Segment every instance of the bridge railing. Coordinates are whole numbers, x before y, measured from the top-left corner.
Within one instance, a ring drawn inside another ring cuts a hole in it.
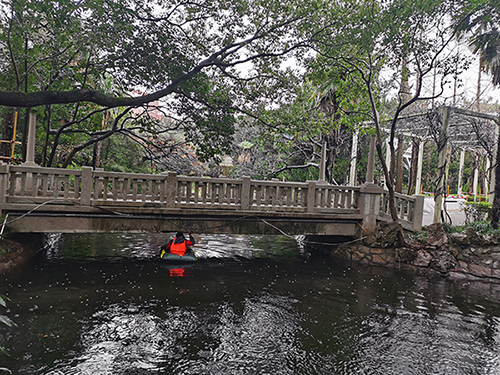
[[[395,205],[398,218],[403,226],[409,229],[419,230],[422,228],[423,208],[424,197],[419,195],[409,196],[395,192]],[[389,195],[387,191],[380,195],[380,210],[379,217],[384,220],[389,220],[391,216],[389,205]]]
[[[110,172],[84,167],[80,170],[45,168],[34,166],[13,166],[0,164],[0,202],[3,206],[7,204],[42,203],[54,200],[71,202],[83,205],[96,206],[179,209],[189,208],[218,210],[291,212],[310,214],[343,214],[356,219],[363,219],[364,224],[369,216],[372,229],[375,220],[390,220],[388,193],[379,187],[363,188],[352,186],[334,186],[313,181],[303,182],[289,182],[252,180],[248,177],[237,179],[180,176],[171,172],[158,175],[130,173]],[[410,197],[396,193],[396,205],[399,219],[406,229],[422,229],[423,196]]]
[[[0,196],[0,203],[41,203],[53,199],[63,199],[75,202],[81,200],[81,193],[82,171],[78,170],[60,169],[36,167],[0,165],[0,186],[2,193]]]
[[[252,180],[247,177],[236,179],[180,176],[170,172],[158,175],[132,173],[108,172],[85,167],[80,170],[49,168],[34,166],[20,166],[0,165],[0,203],[41,203],[53,200],[66,201],[84,205],[174,208],[220,209],[233,210],[298,212],[317,213],[336,213],[359,214],[359,187],[320,185],[313,181],[303,183],[297,182],[266,181]]]
[[[358,213],[359,187],[350,187],[323,185],[318,185],[313,181],[307,183],[252,180],[247,176],[240,179],[208,178],[177,176],[171,173],[169,186],[177,186],[177,193],[170,203],[171,207],[175,202],[175,207],[181,208],[186,207],[233,209],[239,210],[262,211],[321,212]]]

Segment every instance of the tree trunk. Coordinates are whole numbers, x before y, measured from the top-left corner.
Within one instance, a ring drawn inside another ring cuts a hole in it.
[[[101,151],[102,145],[103,144],[99,141],[94,144],[93,153],[93,157],[92,166],[94,169],[100,167]]]
[[[14,119],[14,108],[9,108],[5,111],[4,118],[4,123],[2,135],[2,139],[6,141],[10,141],[13,139]],[[1,143],[0,150],[1,156],[9,157],[11,156],[12,146],[10,143]]]
[[[401,134],[398,138],[397,162],[397,166],[396,181],[395,191],[399,193],[402,193],[403,179],[403,154],[404,138]]]
[[[425,185],[426,189],[429,185],[430,179],[430,173],[431,157],[431,153],[432,147],[428,147],[427,151],[426,152],[427,157],[426,158],[426,168],[425,181]],[[429,143],[428,141],[427,143]]]
[[[420,143],[420,139],[416,138],[412,140],[412,152],[411,167],[409,177],[408,195],[412,195],[417,191],[419,191],[419,187],[415,187],[418,164],[418,154]]]
[[[500,146],[497,149],[496,159],[495,172],[495,177],[494,198],[492,208],[491,224],[493,228],[498,229],[499,225],[500,211]],[[500,145],[500,131],[499,133],[497,143]]]
[[[326,180],[330,183],[334,184],[333,176],[333,172],[335,167],[335,163],[338,149],[338,141],[339,133],[337,130],[333,130],[331,133],[325,136],[327,144],[327,148],[326,173]]]
[[[51,107],[52,106],[49,105],[45,106],[44,116],[44,119],[46,123],[46,131],[43,149],[42,152],[42,159],[41,164],[44,168],[45,167],[47,162],[47,155],[49,139],[51,122]]]
[[[26,161],[27,144],[28,136],[29,123],[30,107],[26,108],[25,113],[23,124],[23,129],[21,141],[21,147],[22,161]]]

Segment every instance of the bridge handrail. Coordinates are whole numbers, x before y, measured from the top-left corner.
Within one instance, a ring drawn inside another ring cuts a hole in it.
[[[79,201],[81,198],[81,191],[80,186],[82,178],[82,171],[78,170],[51,168],[35,166],[13,166],[12,165],[0,165],[0,188],[3,194],[0,194],[0,203],[5,203],[8,197],[17,197],[30,198],[34,201],[44,201],[56,198],[62,198],[68,200]]]
[[[289,182],[261,180],[253,180],[248,177],[238,179],[180,176],[172,172],[158,174],[110,172],[84,167],[80,170],[28,166],[0,165],[0,175],[1,203],[40,203],[53,199],[62,199],[86,205],[119,205],[142,206],[146,204],[167,208],[187,208],[191,207],[259,211],[286,211],[291,212],[359,214],[359,187],[320,185],[314,181],[302,182]]]
[[[372,227],[375,220],[390,220],[388,193],[375,184],[359,186],[335,186],[314,181],[300,182],[284,182],[276,180],[254,180],[249,177],[243,177],[239,179],[181,176],[172,172],[157,174],[110,172],[84,167],[80,170],[65,169],[23,165],[17,166],[0,164],[0,204],[31,204],[43,203],[54,199],[65,200],[83,205],[141,208],[182,209],[187,208],[221,210],[269,212],[284,212],[310,214],[340,214],[365,221],[369,218]],[[419,196],[410,197],[396,193],[395,197],[399,220],[409,229],[421,229],[423,205],[423,197]]]
[[[420,230],[422,226],[423,204],[424,197],[420,195],[416,195],[410,196],[395,192],[395,202],[398,218],[403,226],[403,227],[410,228],[414,230]],[[386,220],[391,217],[389,206],[389,195],[388,191],[384,191],[380,198],[380,210],[379,217]]]

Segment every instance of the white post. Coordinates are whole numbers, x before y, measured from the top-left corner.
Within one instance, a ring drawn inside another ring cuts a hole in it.
[[[389,140],[387,137],[385,141],[386,147],[385,161],[387,168],[390,168],[390,157],[391,159],[390,151]],[[384,184],[383,186],[386,191],[387,189],[387,183],[384,177]]]
[[[350,172],[349,185],[351,186],[355,186],[356,184],[356,164],[357,160],[358,140],[359,136],[357,132],[353,132],[353,136],[351,153]]]
[[[483,194],[488,195],[489,191],[489,183],[488,172],[490,169],[491,165],[489,157],[486,157],[486,163],[484,179],[484,189]]]
[[[326,142],[323,142],[321,154],[320,169],[319,174],[319,178],[318,183],[322,184],[326,184]]]
[[[367,184],[374,183],[374,169],[375,161],[376,135],[371,135],[370,140],[369,151],[367,169],[366,178],[366,182]]]
[[[36,115],[31,113],[29,118],[28,137],[27,147],[26,154],[26,161],[21,165],[23,166],[34,167],[38,165],[34,161],[35,150],[36,132]],[[24,186],[19,186],[20,188],[25,190],[25,194],[29,197],[32,193],[33,189],[33,172],[26,172],[26,178],[24,182]]]
[[[458,178],[458,190],[457,192],[458,196],[461,196],[463,192],[462,189],[462,182],[464,165],[465,157],[465,150],[461,148],[460,153],[459,173]]]
[[[29,122],[28,137],[28,142],[27,146],[26,159],[25,163],[21,164],[24,166],[36,166],[35,161],[34,163],[35,157],[35,151],[36,129],[36,115],[34,114],[30,114]]]
[[[441,108],[442,114],[442,127],[439,141],[438,145],[442,148],[439,152],[438,165],[438,181],[435,193],[435,207],[434,212],[433,223],[437,223],[441,222],[441,213],[443,205],[443,197],[445,194],[446,180],[446,171],[447,149],[448,130],[449,124],[450,112],[450,108],[445,106]]]
[[[416,195],[421,194],[422,176],[423,155],[425,141],[422,139],[419,144],[418,156],[417,163],[417,169],[416,182],[415,191]]]
[[[473,185],[473,189],[474,201],[477,201],[477,195],[478,177],[478,171],[477,162],[476,165],[474,169]]]

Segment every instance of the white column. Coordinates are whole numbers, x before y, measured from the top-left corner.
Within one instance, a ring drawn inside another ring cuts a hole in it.
[[[26,155],[26,159],[25,163],[22,164],[25,166],[36,166],[35,161],[34,163],[35,157],[34,159],[35,153],[36,130],[36,115],[34,114],[30,114],[29,122],[28,137],[28,141]]]
[[[462,191],[463,187],[462,185],[463,173],[465,157],[465,150],[461,148],[460,153],[459,171],[458,180],[458,190],[457,192],[458,196],[461,196],[463,192]]]
[[[371,135],[370,140],[369,150],[368,161],[366,177],[366,183],[374,183],[374,169],[375,161],[376,135]]]
[[[319,178],[318,183],[322,184],[326,184],[327,183],[325,177],[326,179],[326,142],[323,142],[321,154],[320,169],[319,174]]]
[[[421,139],[419,145],[418,155],[417,164],[417,170],[416,179],[415,194],[421,194],[422,176],[423,155],[425,140]]]
[[[385,162],[388,169],[390,169],[390,163],[391,155],[389,143],[389,139],[387,137],[385,141],[386,147]],[[387,190],[387,181],[385,181],[385,176],[384,179],[384,184],[383,188]]]
[[[484,179],[484,189],[483,194],[487,195],[489,192],[489,181],[488,172],[490,169],[491,165],[489,157],[486,157],[486,163]]]
[[[477,164],[476,162],[476,166],[474,169],[473,185],[473,189],[474,201],[477,201],[477,194],[478,176],[478,169]]]
[[[30,114],[29,121],[28,134],[28,138],[26,154],[26,161],[21,165],[23,166],[34,167],[38,165],[34,161],[35,150],[36,132],[36,114]],[[31,195],[33,188],[33,172],[27,172],[25,181],[23,186],[19,185],[20,188],[25,190],[25,191],[28,196]]]
[[[439,141],[438,145],[442,147],[439,153],[438,168],[438,182],[435,193],[435,207],[434,212],[433,223],[437,223],[441,222],[441,212],[443,205],[443,197],[445,194],[446,180],[445,182],[446,168],[447,146],[448,131],[450,114],[450,107],[442,107],[442,127]]]
[[[356,184],[356,165],[357,159],[358,139],[359,137],[357,132],[353,132],[353,136],[351,154],[350,170],[349,185],[351,186],[355,186]]]

